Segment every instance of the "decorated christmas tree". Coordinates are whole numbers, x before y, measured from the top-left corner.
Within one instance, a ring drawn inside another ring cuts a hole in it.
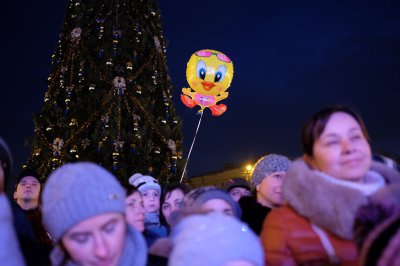
[[[160,14],[155,0],[71,0],[68,5],[58,44],[52,57],[51,70],[48,80],[48,88],[45,94],[43,107],[39,114],[35,115],[35,130],[32,140],[32,153],[27,162],[28,166],[37,170],[44,179],[57,167],[67,162],[82,161],[92,161],[100,164],[115,174],[122,183],[126,183],[128,178],[135,172],[152,175],[162,183],[170,182],[179,180],[180,172],[182,142],[181,121],[177,115],[172,101],[171,86],[166,63],[165,42],[162,34]]]

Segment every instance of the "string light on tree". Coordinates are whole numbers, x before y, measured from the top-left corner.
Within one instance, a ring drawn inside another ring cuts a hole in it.
[[[50,172],[63,163],[80,160],[97,162],[111,171],[123,182],[134,172],[151,173],[162,183],[179,179],[179,173],[181,164],[182,144],[181,120],[177,115],[172,99],[171,85],[166,63],[165,42],[161,28],[161,23],[156,1],[135,0],[122,2],[106,1],[70,0],[67,6],[65,18],[59,40],[51,57],[51,71],[47,81],[48,85],[43,106],[39,114],[35,115],[35,131],[32,140],[32,155],[26,164],[35,169],[43,176],[48,176]],[[176,143],[172,150],[170,140]]]

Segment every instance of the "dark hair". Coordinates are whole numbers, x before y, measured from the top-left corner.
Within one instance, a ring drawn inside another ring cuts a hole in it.
[[[339,112],[345,113],[353,117],[357,121],[361,128],[363,134],[369,142],[369,136],[364,123],[360,115],[350,107],[341,105],[335,105],[326,107],[313,114],[304,124],[301,133],[301,141],[303,153],[311,157],[313,156],[313,147],[315,142],[320,136],[324,130],[332,114]]]
[[[162,205],[165,201],[167,196],[168,195],[173,191],[178,189],[181,190],[184,195],[191,191],[191,187],[189,185],[182,183],[177,183],[173,184],[169,184],[162,188],[162,190],[160,198],[160,223],[168,228],[170,227],[165,218],[162,211]]]
[[[16,181],[14,187],[14,191],[17,191],[18,185],[24,177],[29,176],[31,176],[35,178],[39,183],[39,193],[41,194],[42,192],[43,184],[41,179],[37,172],[32,169],[26,168],[24,168],[19,174],[16,179]],[[39,205],[43,204],[42,203],[41,199],[43,198],[39,197],[38,202]]]
[[[125,186],[126,190],[126,197],[127,197],[135,193],[136,192],[140,193],[138,189],[136,189],[138,188],[134,186],[129,184],[130,185],[127,185]]]
[[[367,238],[362,248],[361,253],[361,265],[369,266],[376,265],[395,265],[396,260],[399,256],[398,250],[399,250],[398,242],[400,238],[400,215],[398,214],[394,214],[380,223],[369,233]]]
[[[189,185],[182,183],[177,183],[175,184],[169,184],[166,186],[162,188],[162,191],[160,199],[160,203],[162,204],[165,200],[167,195],[171,193],[173,191],[177,189],[181,190],[185,196],[190,190],[191,192],[191,189]]]
[[[40,188],[42,188],[42,181],[38,173],[32,169],[26,168],[24,168],[19,174],[16,179],[16,181],[14,189],[16,190],[18,185],[24,177],[28,176],[32,176],[32,177],[36,178],[36,179],[39,183],[40,184]]]

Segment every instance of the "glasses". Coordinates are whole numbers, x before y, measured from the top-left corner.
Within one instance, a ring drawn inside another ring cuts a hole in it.
[[[199,50],[201,51],[197,51],[195,54],[200,57],[209,57],[213,55],[216,55],[217,58],[222,61],[227,63],[231,63],[232,62],[229,57],[222,53],[217,53],[207,50]]]

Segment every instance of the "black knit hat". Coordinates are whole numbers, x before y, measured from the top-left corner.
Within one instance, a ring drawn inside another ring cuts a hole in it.
[[[225,183],[224,190],[226,190],[228,192],[231,190],[236,187],[241,187],[250,190],[250,186],[246,179],[238,177],[235,177],[230,179]]]
[[[21,171],[16,180],[16,186],[18,185],[21,180],[22,179],[27,176],[31,176],[36,178],[40,184],[41,182],[42,184],[41,179],[37,172],[31,169],[26,168]]]
[[[9,177],[10,177],[13,165],[13,160],[12,155],[8,146],[6,142],[0,137],[0,158],[1,164],[3,168],[4,174],[4,188],[6,188]]]

